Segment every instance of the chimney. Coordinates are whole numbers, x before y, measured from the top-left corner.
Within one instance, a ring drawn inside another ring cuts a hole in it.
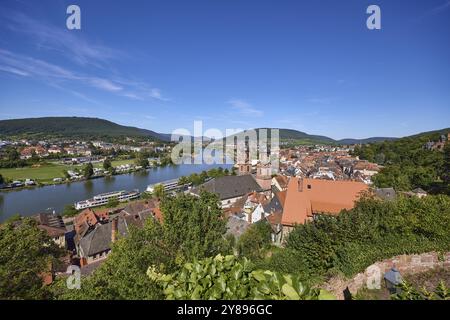
[[[111,237],[111,241],[114,242],[117,240],[118,226],[118,218],[116,218],[112,220],[112,226]]]
[[[298,181],[298,191],[301,192],[303,191],[303,178],[299,178]]]
[[[85,257],[81,257],[83,258],[80,258],[80,267],[82,267],[87,265],[87,259]]]

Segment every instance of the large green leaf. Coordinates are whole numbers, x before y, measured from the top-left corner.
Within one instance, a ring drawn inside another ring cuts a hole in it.
[[[299,300],[300,298],[299,294],[298,294],[292,286],[287,283],[285,283],[282,287],[282,292],[289,298],[287,299],[294,300]]]

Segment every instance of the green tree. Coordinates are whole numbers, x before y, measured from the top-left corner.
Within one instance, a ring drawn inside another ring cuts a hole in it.
[[[175,258],[171,249],[167,247],[160,239],[162,238],[162,231],[161,226],[152,219],[148,219],[144,227],[139,229],[132,226],[126,237],[119,238],[112,246],[112,251],[105,262],[90,276],[82,278],[81,285],[81,290],[67,290],[64,280],[52,285],[52,290],[55,296],[59,299],[72,299],[76,300],[83,299],[115,300],[120,299],[140,300],[147,299],[159,299],[163,298],[162,291],[160,287],[145,275],[149,265],[156,265],[159,272],[172,272],[176,269],[173,262]]]
[[[140,166],[144,168],[148,167],[149,165],[148,157],[143,153],[139,153],[136,159],[135,160],[135,165]]]
[[[18,151],[14,148],[12,148],[8,151],[7,156],[8,160],[12,162],[19,160],[20,160],[20,155]]]
[[[34,150],[33,150],[31,154],[31,161],[34,163],[39,161],[39,157]]]
[[[217,195],[211,193],[203,192],[198,197],[181,193],[174,197],[167,197],[162,201],[161,206],[164,222],[162,226],[164,233],[164,242],[172,248],[183,261],[195,258],[201,258],[217,254],[221,251],[225,244],[224,235],[226,231],[226,223],[222,216],[222,210],[218,204],[218,199]]]
[[[271,227],[269,223],[265,220],[261,220],[251,225],[239,239],[238,246],[240,254],[252,259],[257,258],[262,258],[263,250],[270,246],[271,242]]]
[[[70,179],[71,176],[70,175],[67,170],[64,169],[63,172],[63,174],[66,179]]]
[[[78,214],[78,210],[76,210],[74,205],[69,204],[65,206],[63,210],[63,215],[68,217],[72,217]]]
[[[165,190],[163,185],[162,184],[158,184],[154,186],[154,190],[153,192],[154,196],[160,199],[164,198],[165,194]]]
[[[56,265],[57,259],[62,253],[47,234],[38,228],[36,222],[30,218],[25,218],[18,223],[7,223],[0,226],[0,299],[47,299],[52,297],[47,287],[43,286],[42,273],[48,271],[52,263]]]
[[[352,210],[343,210],[337,217],[323,215],[316,217],[313,221],[297,226],[290,232],[286,242],[287,251],[275,252],[270,259],[265,268],[289,273],[300,272],[306,278],[324,277],[328,272],[339,272],[349,277],[363,270],[373,263],[397,255],[411,253],[420,253],[432,251],[445,252],[450,250],[450,197],[443,195],[434,196],[430,195],[421,199],[414,197],[399,196],[395,201],[383,201],[368,197],[363,197]]]
[[[184,176],[183,176],[181,177],[180,177],[178,181],[178,185],[184,185],[189,183],[190,182],[188,177]]]
[[[89,162],[89,163],[84,166],[83,169],[83,176],[87,179],[88,179],[93,176],[94,172],[92,163]]]
[[[112,167],[113,169],[111,161],[109,158],[106,158],[103,163],[103,166],[104,170],[111,171]]]
[[[109,199],[106,205],[106,207],[110,208],[114,208],[118,206],[119,206],[119,201],[117,197],[113,197]]]
[[[448,188],[450,189],[450,141],[447,141],[445,146],[444,149],[444,163],[443,167],[442,180],[446,183]]]

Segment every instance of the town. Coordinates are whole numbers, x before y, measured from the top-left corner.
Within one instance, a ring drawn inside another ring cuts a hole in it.
[[[427,302],[450,301],[450,41],[450,0],[412,0],[407,6],[397,1],[377,0],[374,5],[357,0],[335,1],[122,1],[105,1],[1,0],[0,13],[0,301],[22,300],[11,305],[13,315],[49,304],[42,315],[68,315],[106,317],[105,312],[132,312],[142,306],[144,315],[183,318],[247,317],[300,318],[309,307],[316,318],[328,310],[333,316],[384,317],[426,306],[434,309],[441,304]],[[388,301],[381,305],[367,302],[359,313],[353,307],[367,300]],[[30,308],[22,307],[30,300],[40,300]]]
[[[96,195],[93,199],[82,200],[72,205],[68,212],[41,212],[32,216],[38,225],[66,254],[61,257],[58,267],[45,273],[44,284],[49,285],[60,276],[65,277],[65,271],[69,266],[78,265],[83,276],[91,275],[106,261],[118,239],[127,236],[133,228],[144,228],[147,220],[151,219],[160,224],[164,224],[163,202],[172,197],[176,198],[181,194],[200,199],[206,191],[215,195],[223,217],[226,221],[226,236],[239,241],[255,226],[266,224],[271,245],[282,248],[286,246],[290,233],[298,226],[318,220],[322,216],[336,216],[346,210],[352,210],[357,202],[369,196],[387,203],[404,197],[421,199],[429,194],[420,187],[410,190],[401,190],[396,187],[376,187],[372,180],[385,166],[358,157],[354,150],[362,145],[300,145],[281,148],[279,156],[279,172],[274,172],[270,164],[263,164],[259,160],[246,158],[242,163],[236,163],[231,170],[213,169],[200,175],[195,174],[149,185],[145,190],[119,191]],[[46,159],[53,150],[58,150],[62,162],[68,161],[63,152],[73,151],[70,165],[81,163],[104,163],[110,161],[110,156],[93,154],[100,153],[114,154],[116,147],[118,152],[143,152],[145,147],[155,154],[163,154],[171,149],[167,144],[159,147],[152,143],[139,147],[134,147],[97,142],[90,144],[64,142],[71,146],[63,147],[39,142],[34,145],[27,141],[1,143],[3,147],[10,148],[20,155],[20,160],[26,160],[31,149],[33,158]],[[444,153],[444,147],[449,145],[450,133],[439,135],[438,140],[427,142],[420,147],[424,152]],[[146,158],[147,168],[152,160],[158,165],[158,158]],[[14,221],[19,222],[21,217],[13,217]],[[123,165],[115,168],[120,170]]]
[[[171,144],[151,141],[137,142],[132,139],[125,140],[123,144],[98,141],[86,141],[63,139],[41,140],[37,141],[29,139],[0,141],[0,173],[3,178],[0,188],[19,188],[29,186],[57,184],[132,172],[153,167],[165,166],[171,163],[170,158]]]

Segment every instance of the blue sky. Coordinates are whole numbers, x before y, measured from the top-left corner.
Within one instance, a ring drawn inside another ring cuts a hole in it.
[[[334,138],[381,136],[401,136],[450,126],[450,0],[390,1],[377,0],[267,1],[260,0],[122,1],[91,0],[49,1],[1,0],[0,5],[0,119],[48,116],[89,116],[103,118],[119,123],[168,133],[177,128],[193,129],[193,120],[203,120],[204,129],[268,127],[290,128]],[[381,7],[382,29],[370,31],[366,26],[366,9],[372,3]],[[71,3],[81,7],[81,30],[67,30],[66,25],[66,8]]]

